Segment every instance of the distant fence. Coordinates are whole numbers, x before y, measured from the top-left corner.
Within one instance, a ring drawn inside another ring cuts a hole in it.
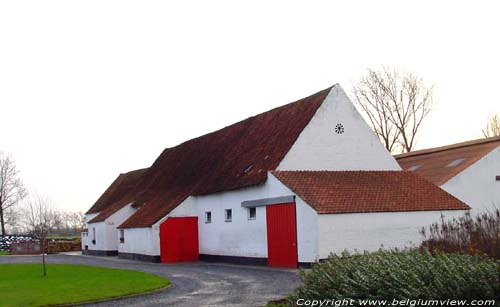
[[[25,235],[8,235],[4,236],[0,236],[0,251],[6,251],[12,254],[22,255],[23,254],[39,254],[41,253],[39,240],[31,236]],[[81,239],[79,238],[73,239],[57,238],[55,239],[46,239],[46,245],[45,252],[51,253],[55,253],[77,251],[81,251]]]
[[[21,243],[30,242],[37,242],[38,244],[38,240],[37,240],[31,236],[27,235],[0,235],[0,251],[5,251],[10,252],[11,250],[12,245]]]
[[[10,254],[17,255],[34,255],[39,254],[41,253],[40,248],[40,243],[37,241],[26,241],[28,242],[23,242],[13,243],[11,247]]]

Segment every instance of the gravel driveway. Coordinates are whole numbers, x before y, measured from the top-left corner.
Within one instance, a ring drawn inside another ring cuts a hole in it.
[[[57,263],[91,265],[115,268],[123,268],[152,273],[168,278],[172,283],[171,287],[154,293],[100,303],[86,304],[81,306],[132,306],[137,307],[182,306],[190,307],[203,306],[262,306],[271,300],[281,298],[298,286],[300,282],[298,277],[297,270],[275,269],[264,267],[242,266],[209,263],[163,264],[149,263],[120,259],[113,257],[100,257],[76,255],[48,255],[48,263]],[[36,256],[0,256],[0,263],[24,263],[39,262],[40,258]]]

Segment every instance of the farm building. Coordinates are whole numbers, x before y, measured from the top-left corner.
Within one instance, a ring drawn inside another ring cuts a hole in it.
[[[395,159],[385,149],[362,118],[338,84],[311,96],[244,120],[235,124],[164,150],[149,168],[120,175],[87,213],[88,233],[84,233],[82,242],[85,253],[97,255],[117,255],[123,258],[168,262],[202,260],[268,264],[272,266],[294,267],[311,263],[344,250],[375,250],[381,247],[400,247],[419,240],[419,228],[438,220],[443,212],[449,218],[464,213],[468,206],[433,184],[412,172],[402,171]]]
[[[416,151],[394,156],[403,169],[413,171],[430,181],[469,205],[472,209],[471,214],[489,211],[500,207],[500,137],[490,137],[446,146]]]

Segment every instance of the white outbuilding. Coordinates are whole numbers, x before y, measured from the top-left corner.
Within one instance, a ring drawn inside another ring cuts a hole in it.
[[[500,208],[500,137],[491,137],[445,146],[415,151],[394,156],[403,169],[415,172],[467,204],[471,207],[471,215]]]
[[[338,84],[311,96],[255,116],[232,125],[164,150],[149,168],[120,175],[88,212],[88,232],[83,234],[83,245],[85,253],[97,255],[117,255],[123,258],[168,262],[201,260],[267,264],[273,266],[295,267],[309,264],[344,250],[375,250],[381,247],[402,247],[420,241],[418,229],[440,219],[441,214],[451,217],[464,213],[470,207],[415,173],[402,171],[395,159],[388,153],[362,118]]]

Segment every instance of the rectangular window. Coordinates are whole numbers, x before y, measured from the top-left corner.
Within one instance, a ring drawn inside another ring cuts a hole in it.
[[[120,243],[124,243],[124,229],[120,229],[119,231],[120,237]]]
[[[92,228],[92,233],[93,233],[92,238],[92,242],[95,246],[96,242],[96,233],[95,228]]]
[[[225,212],[225,221],[227,222],[231,222],[232,220],[232,209],[226,209]]]
[[[248,210],[248,219],[251,220],[255,220],[256,218],[256,207],[249,207]]]
[[[212,222],[211,213],[212,212],[208,211],[206,212],[205,213],[205,223],[210,223]]]

